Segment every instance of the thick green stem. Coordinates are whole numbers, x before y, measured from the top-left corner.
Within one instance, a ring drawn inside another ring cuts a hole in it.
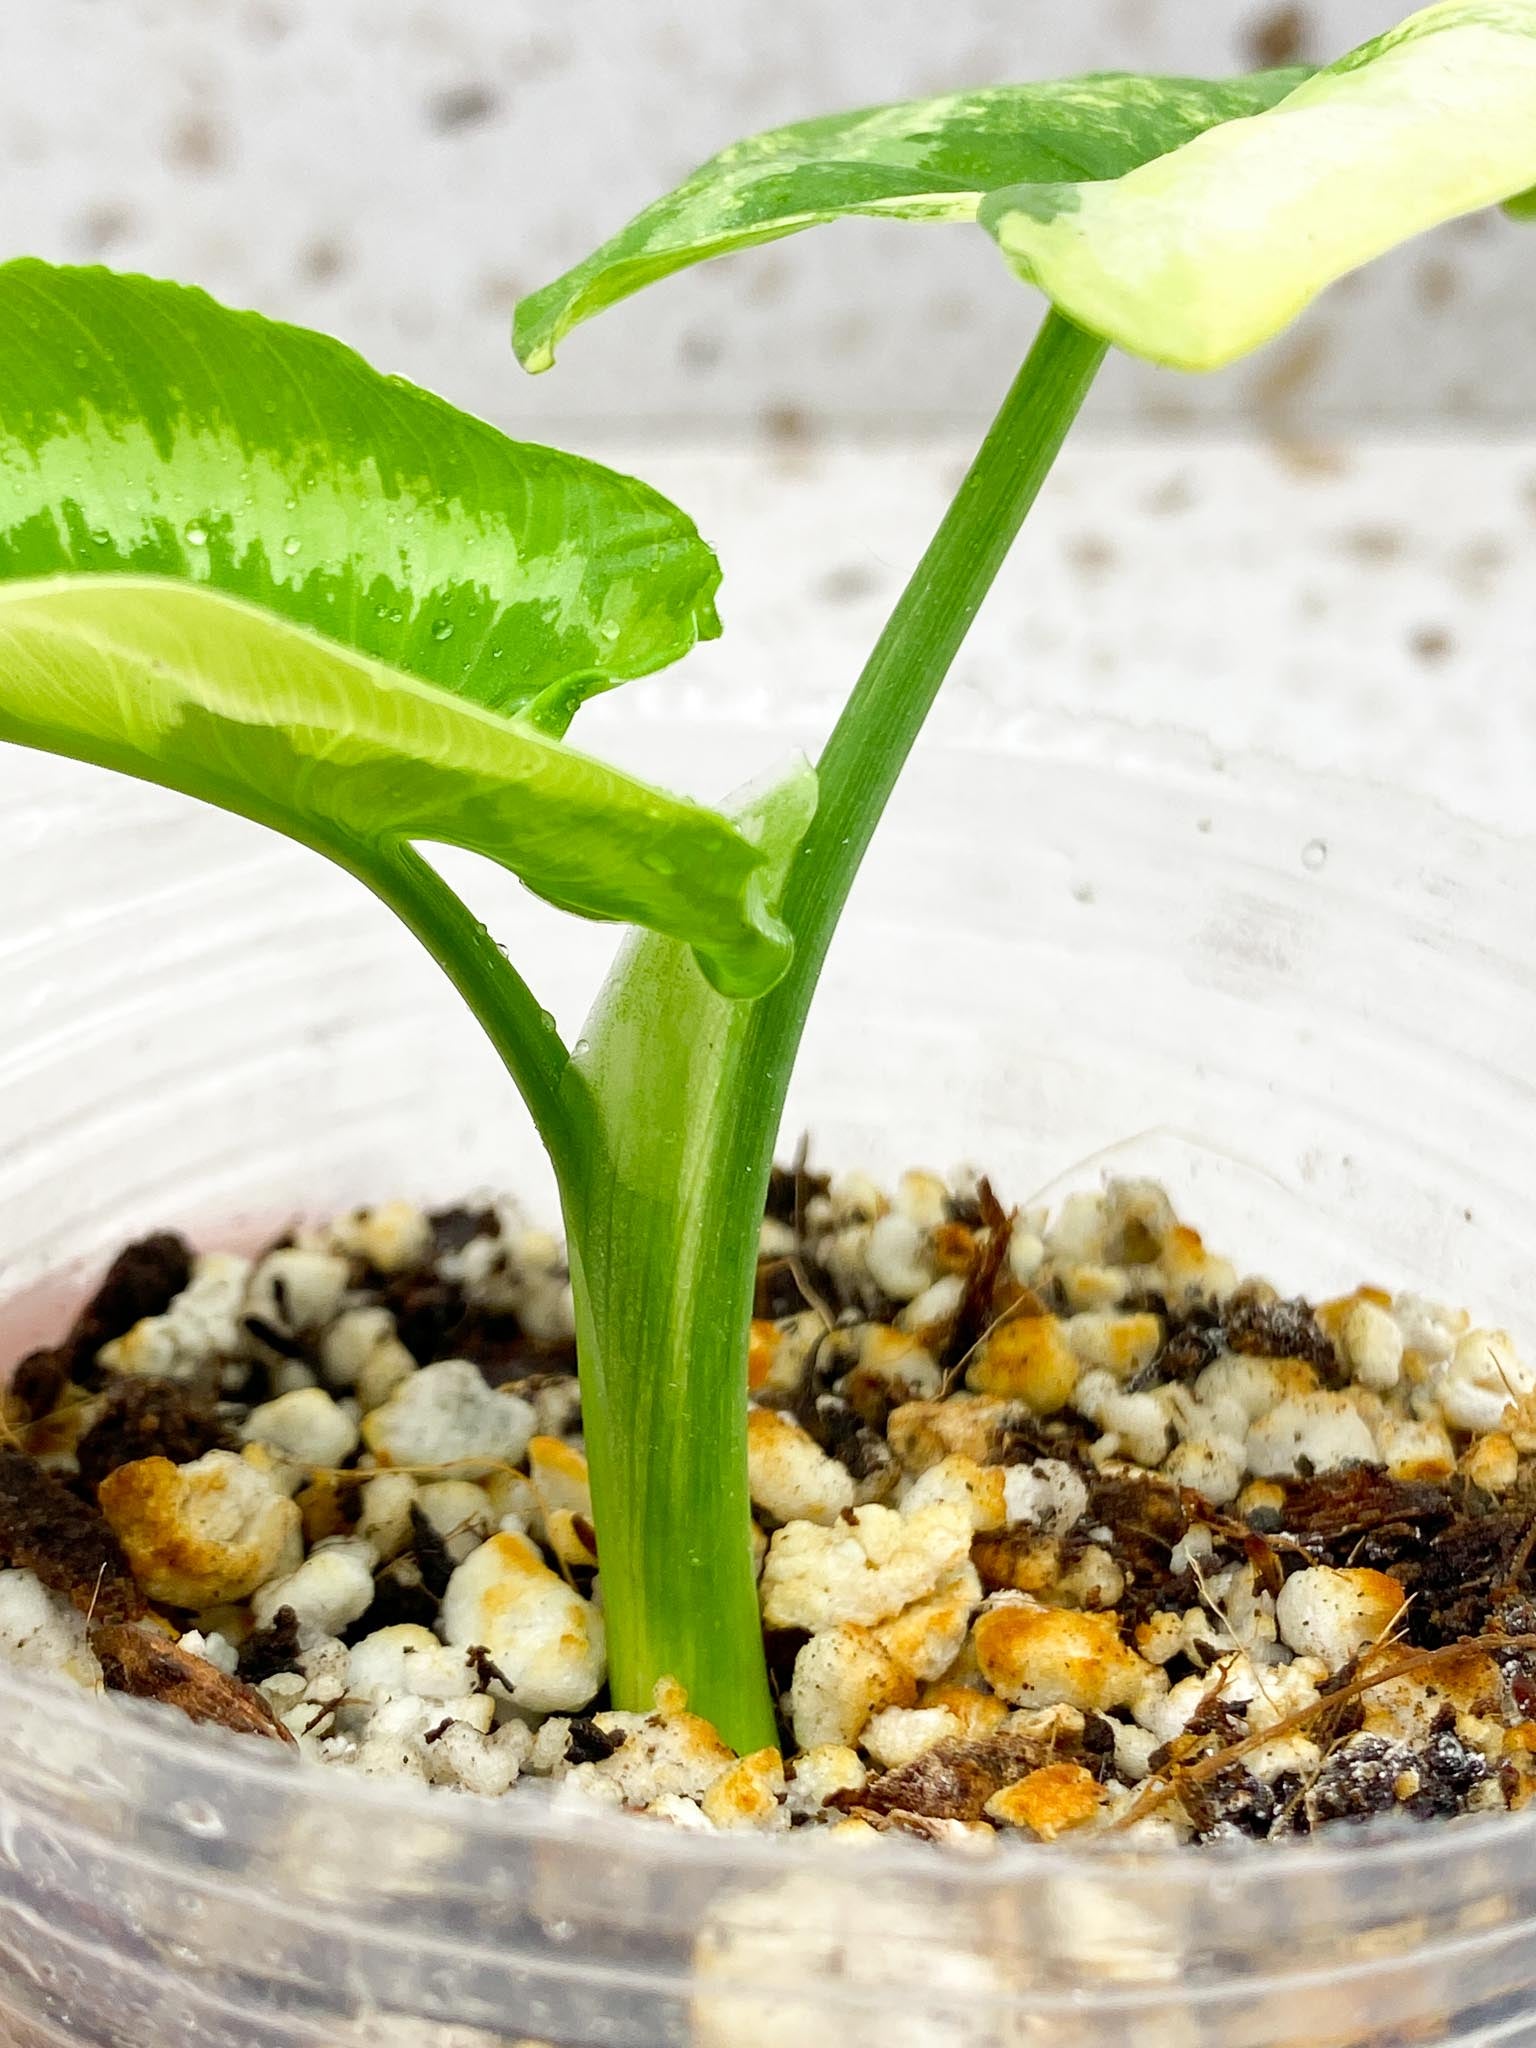
[[[834,926],[875,826],[936,694],[1090,387],[1105,345],[1052,313],[871,657],[822,757],[816,819],[791,861],[780,907],[797,945],[786,979],[755,1004],[730,1003],[709,990],[684,948],[650,937],[632,947],[606,990],[567,1077],[566,1098],[583,1103],[585,1165],[580,1180],[563,1180],[615,1704],[643,1711],[659,1677],[680,1678],[694,1703],[740,1749],[773,1741],[749,1545],[744,1370],[758,1231],[790,1070]]]
[[[582,1382],[584,1423],[599,1546],[611,1689],[615,1704],[644,1711],[662,1677],[681,1681],[692,1705],[742,1753],[775,1744],[777,1736],[763,1665],[755,1574],[745,1539],[750,1514],[745,1455],[745,1350],[762,1202],[750,1161],[739,1154],[736,1107],[751,1090],[741,1064],[747,1019],[703,983],[693,962],[671,942],[647,941],[636,950],[654,969],[638,975],[626,995],[670,982],[696,1032],[675,1033],[676,1009],[657,1034],[645,1018],[632,1036],[621,1017],[617,1036],[645,1049],[638,1073],[609,1037],[598,1049],[593,1071],[612,1149],[566,1213]],[[625,1067],[633,1085],[621,1091],[614,1082]],[[658,1034],[671,1043],[655,1058]]]
[[[630,941],[602,994],[569,1068],[565,1092],[583,1121],[585,1178],[563,1185],[577,1320],[585,1431],[597,1525],[613,1698],[628,1708],[645,1709],[660,1678],[681,1680],[693,1706],[743,1752],[774,1744],[776,1733],[763,1663],[754,1569],[749,1547],[744,1376],[763,1191],[754,1167],[758,1144],[753,1076],[744,1063],[753,1009],[710,988],[687,948],[650,934]],[[746,822],[764,849],[777,884],[814,805],[814,783],[803,769],[754,805]]]

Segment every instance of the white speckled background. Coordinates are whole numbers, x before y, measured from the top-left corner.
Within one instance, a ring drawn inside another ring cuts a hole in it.
[[[961,655],[943,706],[954,722],[974,727],[1037,710],[1075,710],[1138,724],[1194,728],[1220,749],[1266,751],[1422,791],[1462,813],[1525,832],[1536,810],[1536,440],[1466,443],[1428,437],[1361,440],[1306,454],[1255,438],[1088,439],[1068,448]],[[595,745],[607,722],[724,702],[784,706],[800,739],[810,738],[853,676],[958,478],[967,449],[947,440],[913,445],[812,447],[796,458],[654,449],[647,473],[695,512],[726,563],[725,634],[675,670],[600,700],[583,713],[585,743]]]
[[[372,355],[494,415],[550,435],[583,421],[736,423],[789,409],[832,422],[970,418],[1009,377],[1033,311],[981,231],[859,222],[793,240],[673,281],[571,339],[563,374],[533,385],[513,377],[504,334],[514,295],[559,271],[704,156],[743,133],[816,112],[997,80],[1113,67],[1211,72],[1336,54],[1407,12],[1406,0],[778,0],[167,0],[13,0],[0,21],[0,164],[5,179],[4,247],[192,277],[233,300],[336,329]],[[1156,424],[1263,416],[1347,425],[1423,418],[1519,424],[1536,415],[1529,244],[1514,226],[1487,217],[1446,230],[1340,290],[1285,341],[1234,374],[1201,382],[1118,364],[1105,382],[1102,417]]]
[[[843,691],[1026,341],[1035,310],[979,232],[860,223],[800,238],[673,281],[573,336],[556,373],[532,383],[513,367],[505,335],[513,295],[558,270],[707,152],[742,132],[818,110],[997,79],[1112,66],[1204,70],[1333,53],[1395,19],[1398,0],[838,0],[562,0],[46,0],[0,16],[0,165],[5,247],[184,276],[238,302],[323,326],[518,430],[628,462],[686,503],[723,554],[727,639],[588,715],[590,733],[707,699],[776,706],[809,735]],[[951,693],[951,717],[1060,705],[1200,729],[1220,746],[1262,746],[1399,781],[1523,830],[1536,770],[1536,355],[1536,239],[1492,216],[1446,229],[1337,290],[1282,341],[1230,374],[1200,381],[1117,362],[972,640]]]

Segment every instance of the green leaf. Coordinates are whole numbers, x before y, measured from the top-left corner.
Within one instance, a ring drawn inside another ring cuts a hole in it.
[[[405,841],[443,842],[484,854],[519,875],[540,895],[587,916],[638,922],[696,948],[714,983],[729,994],[753,993],[772,983],[788,958],[788,941],[764,894],[778,885],[768,854],[715,812],[654,790],[518,721],[377,663],[242,601],[160,577],[58,577],[0,585],[0,737],[125,771],[273,825],[371,878]]]
[[[1211,125],[1266,108],[1308,74],[1301,68],[1224,81],[1101,74],[1054,82],[1007,85],[806,121],[749,138],[724,150],[565,275],[524,300],[517,308],[513,338],[520,360],[533,372],[550,367],[559,341],[573,326],[656,280],[701,261],[851,215],[972,222],[987,193],[1021,182],[1112,178],[1187,141]]]
[[[545,723],[557,728],[585,694],[660,667],[719,630],[713,602],[719,568],[688,518],[645,485],[561,452],[517,443],[405,381],[380,374],[335,340],[220,306],[199,290],[96,269],[67,269],[25,259],[0,266],[0,578],[98,572],[170,576],[251,601],[399,670],[495,710],[514,711],[553,691]]]
[[[1272,337],[1335,280],[1428,227],[1511,198],[1528,208],[1536,171],[1536,0],[1447,0],[1418,14],[1309,79],[1268,112],[1215,128],[1112,182],[1023,186],[991,195],[980,214],[1016,272],[1043,289],[1069,318],[1138,354],[1186,369],[1208,369],[1228,363]]]

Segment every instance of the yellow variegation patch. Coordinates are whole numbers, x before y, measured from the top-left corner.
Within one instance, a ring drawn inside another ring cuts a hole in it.
[[[990,196],[979,216],[1017,273],[1040,287],[1071,319],[1133,352],[1186,370],[1220,368],[1274,336],[1332,282],[1418,233],[1451,218],[1524,195],[1536,181],[1536,3],[1479,4],[1445,0],[1317,74],[1268,111],[1210,129],[1169,154],[1111,181],[1024,186]]]

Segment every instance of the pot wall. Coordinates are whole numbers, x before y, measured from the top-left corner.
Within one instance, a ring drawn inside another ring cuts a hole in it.
[[[528,1805],[390,1793],[0,1671],[0,2039],[109,2048],[498,2048],[524,2040],[577,2048],[1104,2044],[1271,2048],[1519,2037],[1536,1972],[1536,1826],[1524,1817],[1390,1839],[1346,1838],[1229,1858],[1023,1850],[983,1862],[821,1845],[696,1840]],[[1527,1334],[1536,1327],[1533,850],[1389,794],[1082,726],[1037,730],[1026,747],[926,748],[856,895],[806,1048],[787,1129],[812,1128],[820,1158],[883,1170],[970,1154],[1012,1202],[1111,1172],[1157,1172],[1216,1241],[1288,1286],[1411,1281]],[[387,1194],[447,1198],[485,1181],[537,1188],[531,1136],[445,986],[349,883],[234,821],[59,766],[0,817],[6,973],[0,977],[0,1234],[13,1321],[136,1230],[170,1222],[252,1233],[294,1213]],[[487,914],[570,1025],[610,943],[477,878]],[[765,752],[762,729],[699,725],[681,762],[674,735],[636,727],[623,740],[631,766],[720,789]]]

